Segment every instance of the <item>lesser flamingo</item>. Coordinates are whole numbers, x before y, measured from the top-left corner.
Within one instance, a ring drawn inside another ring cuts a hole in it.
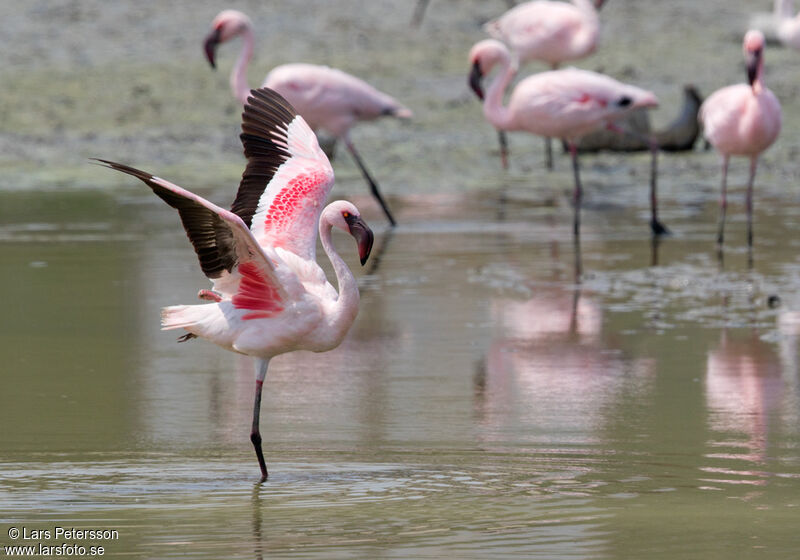
[[[525,131],[536,135],[560,138],[567,143],[572,158],[574,178],[574,215],[573,230],[577,239],[580,228],[580,206],[583,192],[579,174],[579,167],[576,143],[582,136],[602,126],[613,126],[613,121],[634,108],[658,106],[655,94],[634,86],[621,83],[605,75],[573,68],[539,73],[524,79],[513,89],[507,106],[502,105],[503,93],[514,75],[514,68],[508,48],[497,40],[487,39],[473,46],[469,58],[471,64],[470,85],[483,103],[484,115],[498,130]],[[667,231],[657,218],[657,206],[653,190],[651,194],[652,215],[651,226],[656,234]],[[499,71],[484,94],[481,81],[495,66],[499,66]]]
[[[750,160],[750,169],[746,198],[748,247],[752,247],[752,235],[753,185],[759,156],[777,139],[781,128],[781,106],[776,96],[763,83],[763,74],[765,39],[761,31],[751,30],[745,36],[743,46],[748,80],[748,84],[738,84],[725,87],[716,91],[708,97],[701,107],[699,117],[706,138],[720,154],[722,159],[722,178],[717,242],[721,249],[724,239],[724,227],[727,205],[727,174],[730,156],[747,156]]]
[[[170,306],[162,309],[162,329],[185,329],[181,342],[199,336],[229,350],[254,357],[256,379],[251,438],[260,465],[262,482],[269,476],[262,450],[259,422],[262,387],[271,357],[299,349],[323,352],[339,346],[358,313],[359,291],[352,273],[332,245],[331,234],[333,226],[355,237],[362,265],[367,261],[374,237],[353,204],[338,200],[322,208],[334,182],[333,171],[312,130],[281,96],[266,88],[252,91],[244,108],[241,137],[248,162],[230,212],[170,182],[134,168],[106,160],[97,160],[109,167],[139,178],[170,206],[176,208],[206,276],[212,281],[213,290],[201,290],[197,296],[212,303]],[[330,284],[315,259],[317,227],[323,248],[331,261],[339,292]]]
[[[343,141],[369,186],[372,193],[393,226],[396,222],[380,192],[378,184],[366,167],[350,136],[350,129],[360,121],[374,120],[385,115],[405,119],[411,118],[412,112],[390,96],[376,89],[362,80],[340,70],[324,66],[308,64],[284,64],[276,67],[268,73],[262,85],[278,92],[287,100],[315,131],[320,129]],[[223,10],[212,21],[211,29],[204,42],[205,53],[212,67],[216,66],[215,55],[218,45],[239,36],[243,42],[242,49],[230,75],[230,83],[234,95],[240,102],[245,103],[249,92],[247,69],[253,54],[255,42],[252,22],[248,16],[236,10]]]
[[[600,24],[598,12],[605,0],[570,0],[571,3],[547,0],[535,0],[520,4],[512,8],[499,17],[487,23],[484,28],[489,35],[507,45],[518,62],[541,61],[549,65],[552,70],[557,69],[562,63],[583,58],[593,53],[597,49],[600,33]],[[549,170],[553,168],[552,145],[550,138],[545,138],[546,165]],[[507,143],[503,131],[498,131],[500,142],[503,166],[507,168]]]

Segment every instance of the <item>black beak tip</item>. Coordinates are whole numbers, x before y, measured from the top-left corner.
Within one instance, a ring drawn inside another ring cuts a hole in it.
[[[470,73],[468,82],[470,87],[479,99],[482,101],[484,100],[484,93],[481,85],[481,81],[483,77],[483,75],[481,71],[479,62],[477,60],[473,65],[472,69]]]
[[[208,36],[204,42],[204,51],[207,59],[212,69],[216,69],[215,58],[215,53],[217,46],[219,43],[219,31],[214,31]]]
[[[374,235],[370,228],[366,228],[364,238],[359,241],[359,252],[360,262],[363,267],[365,265],[371,253],[372,248],[374,240]]]

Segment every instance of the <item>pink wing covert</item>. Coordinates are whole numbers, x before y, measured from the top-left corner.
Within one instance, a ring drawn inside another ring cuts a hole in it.
[[[253,89],[244,110],[241,137],[248,162],[232,210],[243,219],[261,245],[282,248],[310,261],[315,258],[316,240],[319,217],[334,181],[333,170],[328,159],[319,147],[316,136],[307,124],[279,94],[267,88]]]

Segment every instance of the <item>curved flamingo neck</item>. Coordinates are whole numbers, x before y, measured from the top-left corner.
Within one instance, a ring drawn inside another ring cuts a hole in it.
[[[506,89],[516,73],[518,67],[513,62],[507,51],[505,55],[500,61],[500,69],[488,88],[483,107],[485,116],[496,128],[506,130],[512,125],[512,115],[508,108],[503,105],[503,97]]]
[[[337,280],[338,296],[332,307],[332,315],[329,319],[331,325],[339,340],[345,335],[357,315],[359,299],[359,293],[357,283],[351,271],[335,249],[331,237],[332,225],[323,215],[320,220],[319,229],[321,244],[333,267]]]
[[[765,87],[763,83],[763,71],[764,65],[763,54],[759,59],[756,74],[755,80],[753,81],[752,88],[754,95],[758,96],[764,91]]]
[[[253,55],[255,42],[253,31],[249,25],[244,27],[241,33],[243,44],[242,48],[230,76],[230,83],[233,94],[242,104],[246,104],[250,89],[247,79],[247,71],[249,63]]]

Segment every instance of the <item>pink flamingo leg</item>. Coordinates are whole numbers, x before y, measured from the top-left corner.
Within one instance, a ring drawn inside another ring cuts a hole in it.
[[[755,156],[751,158],[750,165],[750,171],[746,197],[747,225],[747,237],[748,247],[752,247],[753,239],[752,217],[753,211],[753,190],[758,158]]]
[[[498,130],[498,139],[500,148],[501,164],[503,169],[506,170],[508,169],[508,156],[509,154],[507,136],[504,130]]]
[[[362,173],[369,186],[373,195],[378,202],[387,218],[392,226],[396,226],[396,222],[380,192],[377,184],[367,169],[355,147],[351,141],[349,135],[345,135],[344,138],[345,144]]]
[[[250,438],[255,450],[259,464],[262,476],[260,482],[264,482],[268,477],[268,473],[262,449],[262,440],[259,427],[260,419],[261,397],[263,385],[267,370],[269,360],[259,359],[255,359],[256,381],[256,387],[251,434]]]
[[[553,156],[552,144],[552,140],[549,136],[544,138],[545,152],[545,164],[548,171],[552,171],[554,167]]]
[[[574,142],[570,141],[569,140],[568,145],[572,161],[575,184],[573,196],[574,212],[573,232],[576,239],[578,239],[580,234],[580,208],[583,195],[583,191],[580,179],[579,172],[578,150]]]
[[[720,248],[722,247],[724,240],[724,228],[727,205],[727,175],[729,159],[729,155],[723,155],[722,160],[722,178],[720,203],[720,214],[718,226],[718,231],[717,242]]]
[[[655,236],[666,235],[670,233],[667,227],[658,219],[657,179],[658,171],[658,153],[660,148],[656,140],[651,136],[644,135],[634,131],[626,129],[612,122],[606,125],[607,129],[622,135],[628,135],[640,139],[648,144],[651,154],[650,202],[651,206],[651,230]]]

